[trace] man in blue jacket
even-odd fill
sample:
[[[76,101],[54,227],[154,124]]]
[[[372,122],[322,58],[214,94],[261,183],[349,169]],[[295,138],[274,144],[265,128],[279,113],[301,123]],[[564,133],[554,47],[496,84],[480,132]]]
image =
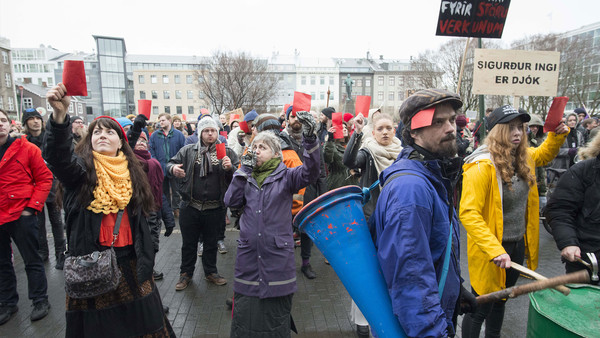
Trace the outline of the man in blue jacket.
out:
[[[158,116],[160,128],[153,132],[149,141],[149,148],[152,158],[155,158],[161,165],[165,178],[163,182],[163,192],[168,202],[172,208],[175,217],[179,218],[179,206],[181,198],[179,194],[176,178],[166,176],[166,165],[169,160],[178,153],[185,143],[185,136],[179,131],[172,127],[172,119],[170,114],[162,113]]]
[[[453,336],[455,332],[456,316],[460,310],[467,311],[469,307],[475,307],[474,297],[465,291],[464,298],[470,295],[464,307],[458,302],[462,287],[461,283],[459,259],[459,220],[453,206],[453,190],[461,172],[461,160],[456,155],[456,110],[463,106],[459,95],[443,90],[423,90],[408,98],[400,108],[400,115],[404,124],[403,137],[407,145],[393,164],[380,174],[380,183],[383,187],[370,223],[379,260],[392,302],[394,312],[408,337],[440,337]],[[446,276],[442,271],[448,266]]]

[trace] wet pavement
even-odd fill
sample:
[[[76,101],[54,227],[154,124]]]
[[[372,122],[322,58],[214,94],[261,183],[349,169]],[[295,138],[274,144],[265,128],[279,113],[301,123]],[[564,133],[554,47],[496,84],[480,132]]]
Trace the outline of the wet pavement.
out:
[[[164,278],[156,282],[165,305],[170,307],[168,317],[178,337],[229,337],[231,318],[231,311],[224,301],[233,295],[232,285],[236,242],[239,233],[231,229],[227,229],[225,242],[229,250],[228,254],[219,254],[217,264],[219,272],[230,282],[223,286],[215,286],[204,280],[200,259],[198,260],[192,284],[185,290],[177,292],[174,287],[178,279],[181,254],[181,235],[177,228],[169,238],[160,235],[160,249],[156,259],[156,270],[164,273]],[[331,267],[325,263],[323,256],[315,246],[311,263],[318,277],[312,280],[307,279],[300,271],[300,249],[296,248],[298,291],[294,296],[292,314],[299,332],[295,337],[357,337],[349,316],[350,300],[348,294]],[[17,249],[15,251],[15,269],[17,274],[18,292],[20,296],[19,310],[8,323],[0,326],[0,337],[64,337],[65,333],[64,311],[65,307],[64,279],[61,271],[54,269],[54,256],[45,264],[48,283],[49,300],[52,307],[48,316],[37,322],[30,322],[29,317],[32,308],[27,296],[27,283],[23,263]],[[526,295],[507,301],[502,337],[525,337],[527,329],[527,318],[529,299]],[[551,236],[541,226],[540,233],[540,262],[537,272],[549,278],[565,273],[560,260],[560,255]],[[463,229],[461,236],[461,266],[466,286],[469,290],[466,251],[466,236]],[[54,251],[51,232],[48,228],[50,252]],[[527,278],[520,278],[518,284],[529,282]],[[459,318],[458,337],[462,318]]]

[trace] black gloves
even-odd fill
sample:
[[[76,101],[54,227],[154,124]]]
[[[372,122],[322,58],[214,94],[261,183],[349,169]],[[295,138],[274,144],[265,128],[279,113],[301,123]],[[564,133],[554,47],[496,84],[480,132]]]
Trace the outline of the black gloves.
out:
[[[133,122],[132,130],[137,132],[141,132],[144,127],[146,127],[146,123],[147,119],[145,115],[141,114],[140,114],[136,116]]]
[[[459,314],[460,315],[467,313],[472,313],[476,312],[477,308],[477,301],[475,296],[461,285],[460,293],[459,298],[459,303],[460,307]]]
[[[165,230],[164,236],[167,237],[168,237],[172,234],[174,227],[166,227]]]
[[[303,136],[307,138],[311,138],[315,136],[316,125],[316,121],[310,113],[306,111],[300,111],[295,114],[302,125],[303,129]]]
[[[251,167],[249,168],[254,168],[254,167],[256,164],[256,155],[252,150],[248,150],[246,154],[241,157],[241,165]]]

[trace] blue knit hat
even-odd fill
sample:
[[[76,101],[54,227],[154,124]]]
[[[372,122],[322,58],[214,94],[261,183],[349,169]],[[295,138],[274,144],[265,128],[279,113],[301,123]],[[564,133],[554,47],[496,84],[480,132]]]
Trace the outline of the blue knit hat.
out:
[[[289,118],[289,116],[293,109],[293,107],[294,106],[290,105],[287,110],[286,113],[286,120],[290,119]]]
[[[124,117],[117,117],[116,119],[119,124],[124,128],[127,126],[130,126],[134,124],[128,118]]]
[[[255,110],[251,110],[251,111],[247,113],[244,117],[244,121],[246,122],[250,122],[254,120],[258,115],[258,114]]]

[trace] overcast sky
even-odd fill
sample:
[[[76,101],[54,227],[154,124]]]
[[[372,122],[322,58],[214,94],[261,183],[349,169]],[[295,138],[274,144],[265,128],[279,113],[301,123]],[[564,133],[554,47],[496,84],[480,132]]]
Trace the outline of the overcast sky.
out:
[[[82,0],[51,1],[43,0],[0,0],[0,36],[11,39],[11,47],[37,47],[42,43],[66,52],[78,51],[91,52],[96,47],[92,35],[124,37],[129,54],[191,55],[207,56],[219,49],[247,51],[256,56],[269,56],[274,52],[291,56],[296,48],[302,56],[345,57],[364,57],[368,49],[375,57],[381,54],[388,58],[408,58],[428,49],[435,49],[449,38],[435,36],[440,0],[403,1],[399,0],[347,0],[343,1],[311,0],[300,1],[250,0],[197,1],[113,0],[92,1]],[[537,33],[562,32],[600,21],[600,0],[512,0],[501,42],[507,45],[513,40]]]

